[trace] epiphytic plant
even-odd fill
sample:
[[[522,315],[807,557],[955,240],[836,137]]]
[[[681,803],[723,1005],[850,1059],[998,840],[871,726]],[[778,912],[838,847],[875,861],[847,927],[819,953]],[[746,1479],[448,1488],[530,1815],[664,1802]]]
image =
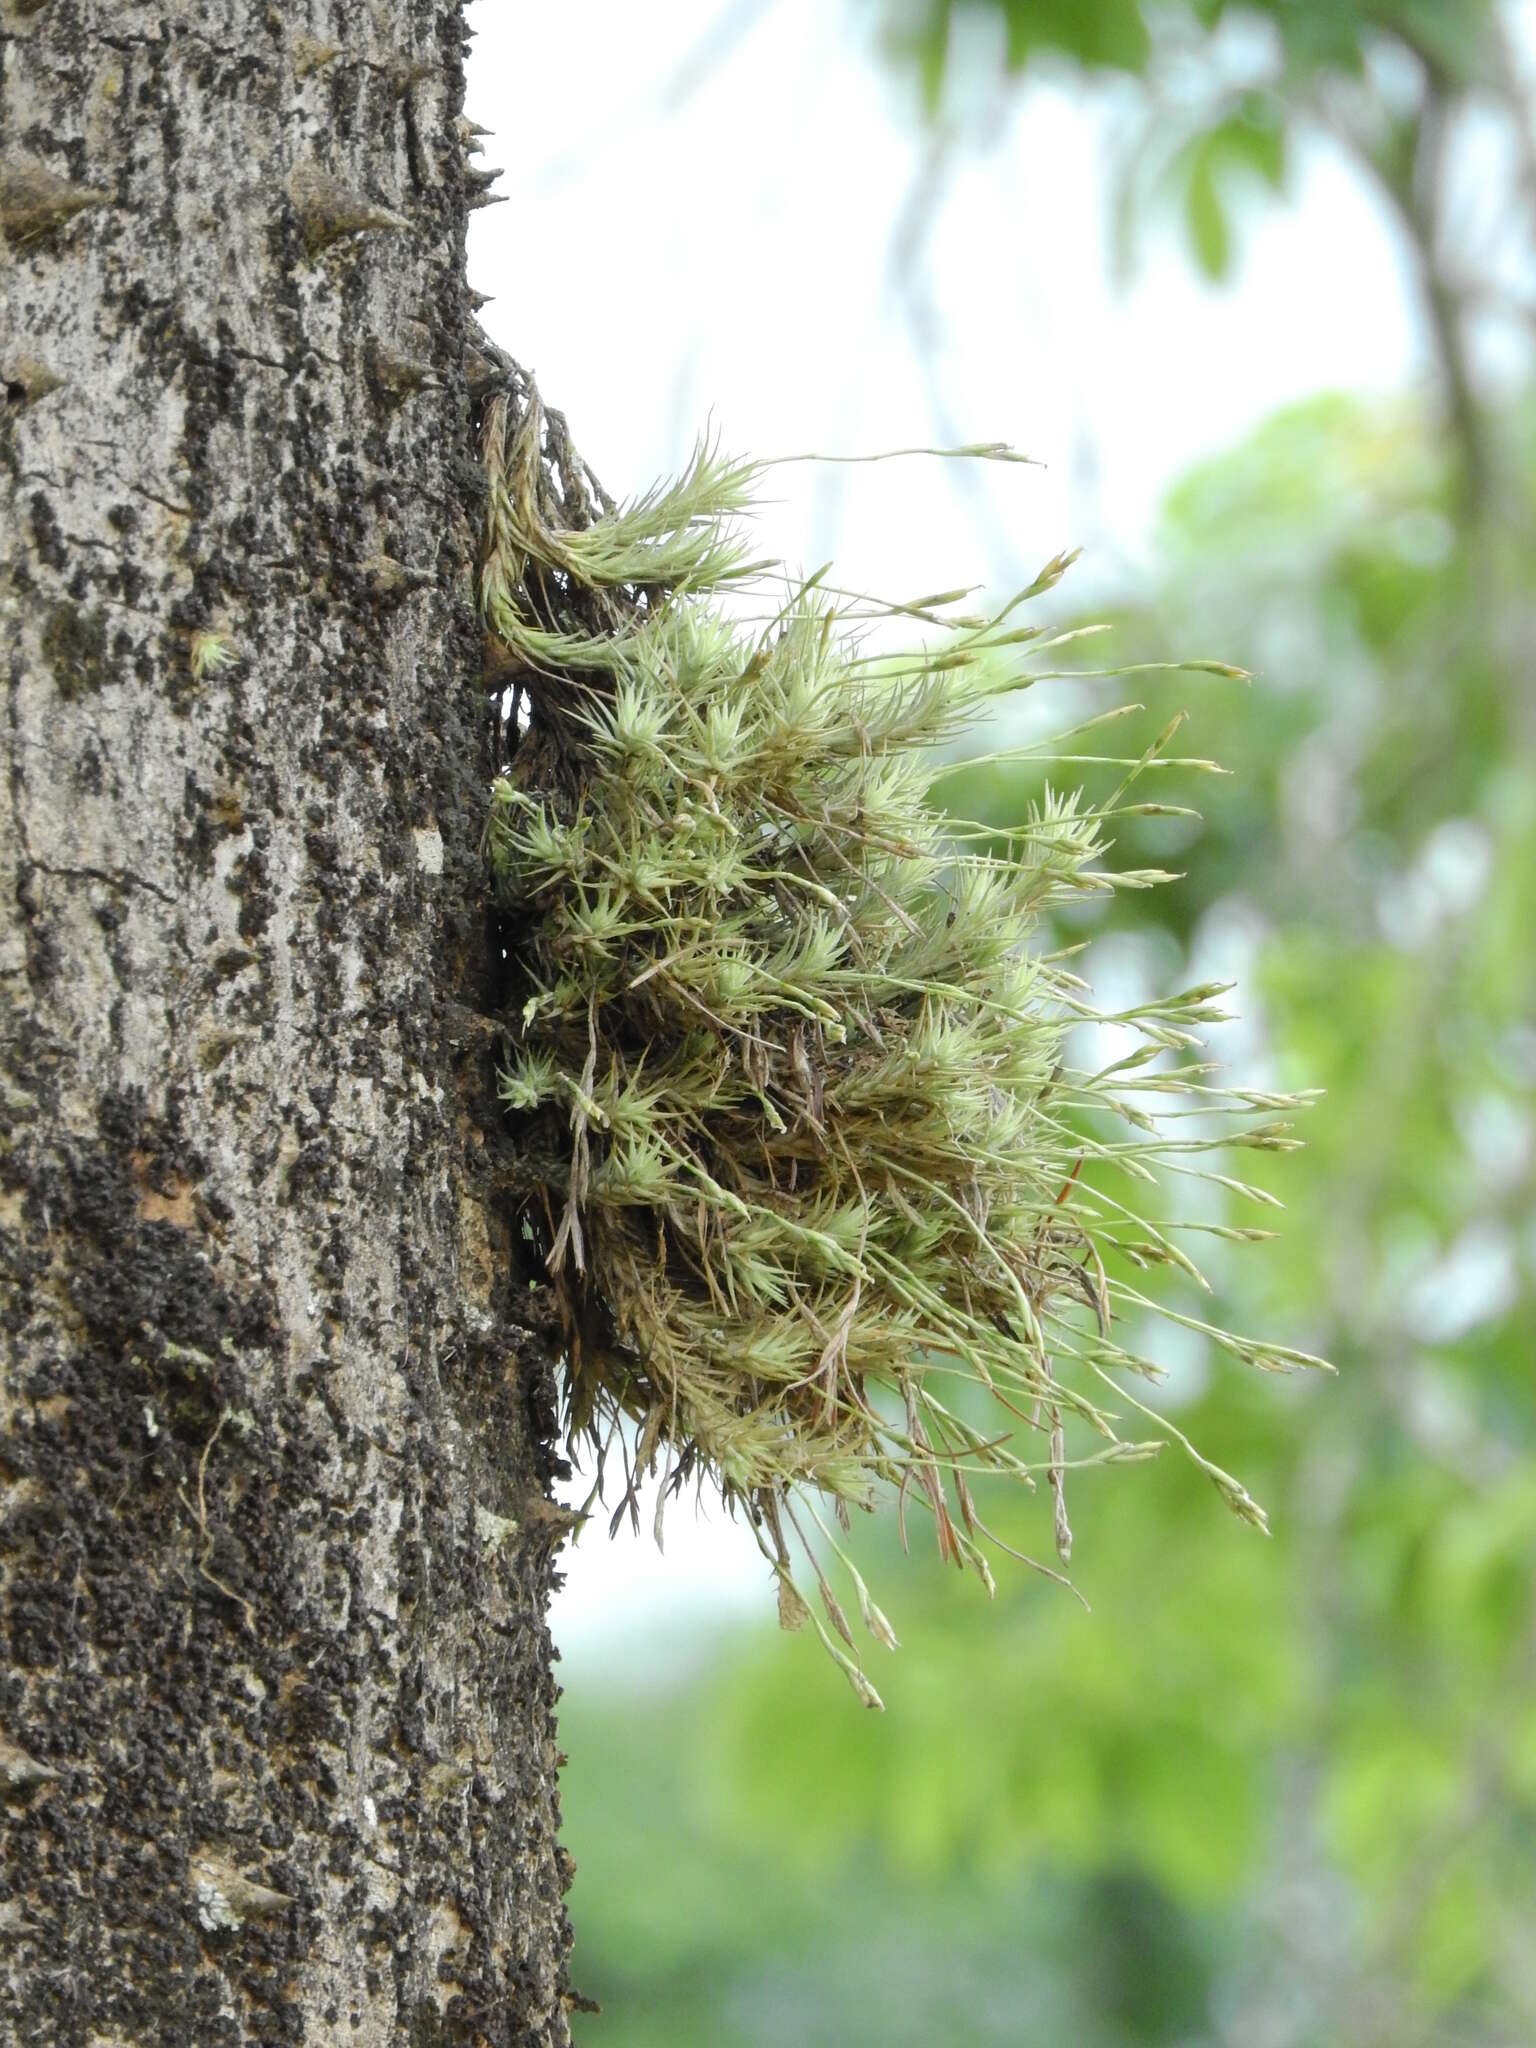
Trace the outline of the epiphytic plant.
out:
[[[516,379],[486,401],[483,428],[489,504],[481,586],[482,615],[527,727],[494,787],[487,842],[519,986],[502,1089],[529,1163],[523,1215],[558,1292],[568,1346],[568,1430],[598,1454],[623,1443],[628,1507],[641,1473],[661,1469],[660,1503],[699,1474],[748,1515],[775,1574],[785,1623],[812,1622],[863,1700],[878,1705],[824,1559],[843,1560],[867,1628],[893,1648],[896,1637],[828,1525],[888,1492],[931,1515],[940,1552],[991,1582],[977,1480],[993,1473],[1049,1487],[1059,1559],[1070,1557],[1066,1475],[1076,1465],[1143,1458],[1175,1438],[1243,1519],[1264,1524],[1256,1502],[1126,1386],[1156,1369],[1122,1342],[1122,1328],[1155,1307],[1132,1276],[1157,1262],[1196,1271],[1170,1229],[1135,1213],[1134,1183],[1194,1170],[1216,1144],[1289,1147],[1288,1096],[1222,1092],[1192,1052],[1223,991],[1204,986],[1118,1014],[1138,1048],[1099,1072],[1073,1066],[1073,1027],[1096,1017],[1085,986],[1046,942],[1051,908],[1088,892],[1149,886],[1165,877],[1103,865],[1111,821],[1139,809],[1141,776],[1161,760],[1172,726],[1095,806],[1049,785],[1006,851],[935,804],[936,748],[1039,675],[1025,659],[1057,642],[1016,614],[1062,575],[1061,557],[994,615],[957,616],[964,592],[881,608],[749,562],[743,522],[766,464],[727,461],[705,441],[679,479],[620,509],[599,491],[529,382]],[[946,632],[906,658],[872,648],[867,629],[891,616]],[[1197,1324],[1239,1359],[1272,1369],[1319,1361]],[[828,1619],[813,1614],[796,1581],[791,1542],[803,1547]],[[1124,1410],[1151,1429],[1122,1435]]]

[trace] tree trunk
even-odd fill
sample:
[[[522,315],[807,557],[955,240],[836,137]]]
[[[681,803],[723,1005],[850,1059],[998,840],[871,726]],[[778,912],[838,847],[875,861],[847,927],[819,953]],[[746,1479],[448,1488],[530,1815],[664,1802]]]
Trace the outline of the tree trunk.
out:
[[[490,748],[472,582],[480,506],[465,374],[464,219],[477,191],[459,140],[464,22],[459,1],[0,0],[0,669],[5,695],[0,823],[0,1626],[0,2037],[31,2043],[562,2043],[569,2037],[547,1596],[561,1517],[549,1507],[552,1359],[495,1198],[496,1112],[481,841]]]

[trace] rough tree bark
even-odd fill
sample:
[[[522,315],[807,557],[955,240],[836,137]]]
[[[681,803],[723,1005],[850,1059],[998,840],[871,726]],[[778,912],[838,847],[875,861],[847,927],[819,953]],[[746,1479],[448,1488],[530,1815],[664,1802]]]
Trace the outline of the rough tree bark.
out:
[[[479,191],[459,137],[464,24],[458,0],[0,0],[0,672],[5,694],[0,822],[0,1619],[0,2037],[31,2043],[562,2043],[568,2036],[551,1654],[543,1617],[560,1517],[549,1506],[552,1367],[495,1198],[497,1146],[480,837],[489,753],[472,582],[479,510],[465,359],[464,220]]]

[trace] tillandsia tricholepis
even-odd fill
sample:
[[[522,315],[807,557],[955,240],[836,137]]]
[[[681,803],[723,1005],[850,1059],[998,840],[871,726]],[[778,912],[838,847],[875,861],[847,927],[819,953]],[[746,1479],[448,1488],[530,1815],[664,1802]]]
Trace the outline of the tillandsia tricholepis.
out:
[[[992,1583],[980,1481],[997,1474],[1045,1491],[1060,1565],[1069,1561],[1068,1474],[1084,1465],[1139,1460],[1176,1441],[1243,1519],[1265,1526],[1259,1505],[1130,1388],[1159,1369],[1128,1345],[1149,1312],[1169,1315],[1248,1364],[1283,1369],[1322,1362],[1159,1306],[1136,1277],[1153,1264],[1197,1272],[1179,1240],[1193,1227],[1235,1240],[1267,1234],[1218,1220],[1178,1227],[1137,1212],[1136,1187],[1193,1173],[1254,1194],[1203,1163],[1218,1147],[1291,1147],[1285,1114],[1304,1097],[1223,1089],[1198,1051],[1224,989],[1202,986],[1114,1014],[1135,1049],[1095,1071],[1073,1063],[1081,1024],[1104,1021],[1053,936],[1051,912],[1092,892],[1145,888],[1169,878],[1105,864],[1116,819],[1171,807],[1142,795],[1179,722],[1130,760],[1102,803],[1047,784],[1007,841],[947,814],[934,796],[947,744],[1052,669],[1038,659],[1066,638],[1019,617],[1069,566],[1059,557],[995,613],[968,615],[966,591],[883,606],[749,558],[749,510],[769,463],[728,460],[706,439],[678,478],[621,507],[602,494],[530,381],[511,369],[482,406],[488,509],[479,599],[501,679],[519,697],[521,733],[493,787],[487,845],[517,984],[502,1091],[528,1165],[522,1217],[558,1294],[568,1350],[568,1434],[601,1459],[620,1444],[630,1513],[641,1474],[661,1473],[658,1507],[698,1477],[747,1515],[775,1575],[785,1623],[811,1622],[863,1701],[879,1704],[828,1569],[845,1569],[864,1628],[891,1648],[896,1637],[837,1538],[884,1494],[931,1517],[940,1554]],[[905,657],[873,643],[872,628],[894,619],[929,634]],[[1005,459],[990,447],[934,452]]]

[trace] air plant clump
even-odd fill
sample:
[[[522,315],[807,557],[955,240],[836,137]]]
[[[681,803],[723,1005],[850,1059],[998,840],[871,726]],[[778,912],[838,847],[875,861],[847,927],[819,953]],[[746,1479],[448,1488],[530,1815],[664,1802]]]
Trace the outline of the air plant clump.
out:
[[[747,1515],[777,1579],[782,1620],[813,1625],[864,1701],[879,1705],[827,1566],[842,1563],[865,1627],[892,1648],[896,1637],[829,1526],[893,1493],[901,1516],[930,1514],[940,1555],[992,1582],[977,1481],[994,1474],[1048,1489],[1059,1561],[1070,1559],[1069,1470],[1138,1459],[1175,1439],[1246,1521],[1265,1523],[1249,1493],[1126,1387],[1158,1369],[1127,1346],[1126,1329],[1156,1307],[1133,1277],[1153,1263],[1196,1270],[1167,1227],[1136,1214],[1135,1184],[1192,1171],[1217,1143],[1288,1148],[1287,1096],[1222,1092],[1193,1053],[1223,991],[1210,985],[1116,1014],[1137,1049],[1099,1072],[1073,1066],[1074,1026],[1101,1019],[1064,952],[1050,950],[1050,913],[1084,896],[1166,879],[1103,864],[1116,817],[1171,809],[1137,794],[1175,729],[1168,728],[1099,805],[1048,785],[1009,844],[946,815],[934,798],[943,748],[1041,673],[1025,657],[1057,642],[1016,615],[1061,577],[1062,557],[994,615],[957,614],[966,592],[881,608],[750,561],[744,519],[768,464],[728,461],[704,441],[680,478],[619,509],[601,493],[528,382],[491,399],[483,423],[489,502],[480,605],[502,672],[525,701],[524,732],[494,786],[487,844],[519,986],[501,1091],[529,1163],[523,1226],[542,1252],[565,1319],[569,1436],[602,1458],[630,1422],[623,1514],[643,1473],[661,1471],[660,1505],[698,1476]],[[1317,1363],[1301,1352],[1252,1342],[1168,1309],[1240,1359],[1270,1369]],[[868,626],[895,616],[947,632],[904,658],[870,646]],[[827,1619],[803,1597],[803,1554]],[[1230,1239],[1266,1233],[1206,1223]],[[1237,1113],[1220,1138],[1205,1119]]]
[[[194,679],[200,682],[211,676],[221,675],[240,661],[240,653],[231,636],[222,630],[198,630],[191,635],[189,662]]]

